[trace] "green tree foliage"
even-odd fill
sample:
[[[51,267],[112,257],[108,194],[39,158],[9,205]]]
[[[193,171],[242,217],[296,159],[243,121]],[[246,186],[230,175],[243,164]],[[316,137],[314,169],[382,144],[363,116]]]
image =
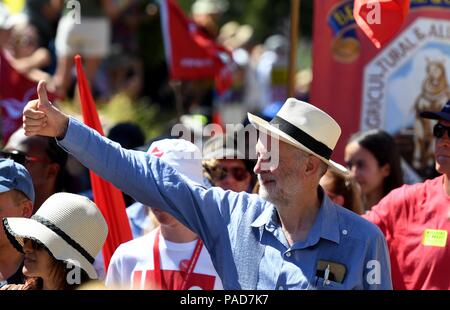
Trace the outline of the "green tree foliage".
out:
[[[271,35],[276,33],[289,34],[289,29],[291,0],[228,0],[229,4],[229,10],[222,16],[221,23],[225,23],[232,20],[251,25],[255,31],[255,38],[257,42],[261,42]],[[300,32],[303,37],[310,38],[312,33],[313,5],[313,0],[301,0]],[[190,7],[195,0],[178,0],[179,5],[187,12],[190,12]]]

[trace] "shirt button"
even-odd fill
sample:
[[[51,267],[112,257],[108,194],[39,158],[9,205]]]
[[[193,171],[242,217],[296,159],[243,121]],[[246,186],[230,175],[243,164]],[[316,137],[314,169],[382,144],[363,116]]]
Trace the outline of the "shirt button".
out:
[[[342,234],[345,235],[349,234],[348,233],[348,231],[344,229],[343,231],[342,229]]]
[[[291,257],[291,253],[289,252],[287,252],[286,255],[288,258]]]
[[[284,287],[283,286],[279,286],[278,289],[279,290],[284,290]]]

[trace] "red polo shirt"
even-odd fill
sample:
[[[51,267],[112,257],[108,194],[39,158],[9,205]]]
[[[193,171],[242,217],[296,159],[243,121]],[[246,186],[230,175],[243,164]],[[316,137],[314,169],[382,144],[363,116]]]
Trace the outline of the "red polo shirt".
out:
[[[392,277],[394,289],[450,289],[450,247],[449,243],[450,219],[450,198],[444,190],[443,185],[444,176],[440,176],[432,180],[428,180],[423,183],[412,185],[405,185],[391,192],[367,213],[364,217],[378,226],[383,232],[386,238],[390,253],[392,272]]]

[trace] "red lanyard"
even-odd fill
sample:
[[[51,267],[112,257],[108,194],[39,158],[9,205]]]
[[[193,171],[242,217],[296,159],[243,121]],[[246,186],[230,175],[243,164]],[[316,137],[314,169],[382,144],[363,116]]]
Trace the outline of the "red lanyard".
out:
[[[198,260],[203,246],[202,241],[198,239],[193,253],[189,261],[181,286],[178,288],[173,288],[171,289],[186,290],[188,280],[192,274]],[[153,250],[154,264],[155,276],[155,280],[157,289],[162,289],[162,281],[161,262],[159,250],[159,243],[160,229],[158,229],[155,235]]]

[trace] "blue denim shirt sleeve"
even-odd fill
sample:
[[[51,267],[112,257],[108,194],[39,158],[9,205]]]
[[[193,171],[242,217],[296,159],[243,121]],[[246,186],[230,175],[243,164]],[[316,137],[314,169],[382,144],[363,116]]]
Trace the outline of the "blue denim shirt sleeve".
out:
[[[372,243],[368,243],[367,254],[365,261],[366,263],[364,275],[365,280],[364,283],[364,289],[371,290],[393,290],[391,275],[391,269],[389,253],[386,241],[381,231],[376,226],[375,229],[379,232],[370,239]]]

